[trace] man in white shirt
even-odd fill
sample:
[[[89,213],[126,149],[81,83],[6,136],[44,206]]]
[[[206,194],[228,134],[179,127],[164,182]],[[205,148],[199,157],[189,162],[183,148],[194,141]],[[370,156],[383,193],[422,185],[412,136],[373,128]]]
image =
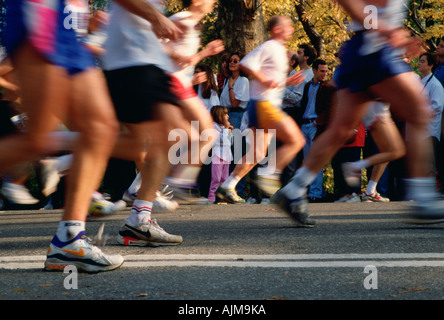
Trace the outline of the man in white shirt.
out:
[[[442,85],[432,72],[432,69],[435,64],[435,57],[430,53],[424,53],[419,57],[418,66],[418,70],[421,74],[421,80],[424,86],[421,90],[426,93],[429,100],[432,111],[432,117],[430,120],[428,127],[428,132],[427,136],[431,139],[434,153],[434,162],[431,169],[431,175],[435,177],[438,164],[440,163],[439,144],[441,136],[441,125],[444,100],[444,89]]]
[[[250,95],[251,99],[248,107],[249,125],[255,135],[258,129],[264,129],[264,140],[254,139],[254,146],[236,167],[226,181],[222,184],[217,193],[218,197],[230,202],[236,202],[235,187],[238,181],[250,171],[260,161],[265,158],[268,148],[268,143],[271,135],[268,130],[273,129],[276,133],[276,138],[283,143],[276,151],[275,157],[276,163],[274,170],[268,175],[258,176],[257,184],[265,195],[270,196],[280,188],[280,176],[282,171],[303,146],[305,142],[301,132],[294,120],[281,110],[282,98],[286,86],[299,84],[303,78],[300,73],[287,78],[288,66],[288,60],[285,45],[292,37],[294,30],[291,19],[284,16],[274,16],[269,20],[268,29],[272,37],[248,54],[240,63],[241,69],[251,78],[250,87]],[[299,221],[302,226],[313,226],[309,217],[300,217]],[[251,151],[254,155],[254,163],[248,163]]]

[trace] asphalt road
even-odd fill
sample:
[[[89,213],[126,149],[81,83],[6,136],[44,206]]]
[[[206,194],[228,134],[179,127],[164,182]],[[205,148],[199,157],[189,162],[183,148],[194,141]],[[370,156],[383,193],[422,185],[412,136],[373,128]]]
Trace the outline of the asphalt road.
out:
[[[249,312],[253,312],[252,302],[259,305],[265,301],[324,300],[440,300],[444,298],[444,224],[425,226],[408,225],[404,222],[405,202],[386,203],[309,204],[310,212],[317,222],[316,228],[296,228],[290,219],[271,205],[236,205],[182,206],[174,213],[153,213],[159,224],[168,232],[183,235],[184,243],[176,247],[142,248],[119,246],[116,241],[117,231],[130,210],[87,222],[87,233],[92,236],[96,233],[101,223],[105,221],[105,232],[109,237],[103,250],[108,253],[121,253],[126,259],[121,269],[97,274],[79,274],[71,272],[46,272],[42,269],[48,245],[56,229],[61,214],[61,210],[17,211],[0,211],[0,300],[87,300],[176,301],[168,311],[174,314],[205,311],[190,308],[199,301],[218,303],[222,301],[250,301]],[[222,314],[225,304],[213,308],[212,315],[228,316],[228,309]],[[247,306],[242,306],[242,312],[246,312]]]

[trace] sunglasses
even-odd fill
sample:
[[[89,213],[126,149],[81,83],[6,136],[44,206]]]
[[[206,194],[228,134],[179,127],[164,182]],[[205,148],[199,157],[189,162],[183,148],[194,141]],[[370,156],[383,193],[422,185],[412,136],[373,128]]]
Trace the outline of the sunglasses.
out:
[[[238,64],[237,63],[240,61],[238,60],[231,60],[230,58],[229,62],[232,63]]]

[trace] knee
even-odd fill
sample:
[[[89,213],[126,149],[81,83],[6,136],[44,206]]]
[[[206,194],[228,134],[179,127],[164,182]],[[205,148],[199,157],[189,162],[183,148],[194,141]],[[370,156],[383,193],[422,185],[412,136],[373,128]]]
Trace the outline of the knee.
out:
[[[102,142],[107,142],[114,143],[118,137],[119,131],[119,125],[117,121],[114,117],[105,117],[107,118],[94,119],[90,119],[81,127],[81,131],[88,139],[95,140],[99,140]]]

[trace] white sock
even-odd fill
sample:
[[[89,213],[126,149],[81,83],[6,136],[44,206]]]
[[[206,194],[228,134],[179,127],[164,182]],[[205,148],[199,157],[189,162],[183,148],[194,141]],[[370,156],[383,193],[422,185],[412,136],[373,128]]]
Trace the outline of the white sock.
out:
[[[142,200],[136,199],[133,204],[130,214],[129,220],[131,224],[135,226],[139,225],[143,223],[147,223],[151,222],[151,212],[153,205],[153,203],[149,201]]]
[[[375,193],[376,191],[377,182],[372,180],[371,179],[368,183],[367,188],[365,192],[368,195]]]
[[[234,189],[241,178],[236,175],[232,174],[230,174],[230,176],[226,179],[222,185],[222,188],[227,189]]]
[[[306,193],[308,186],[313,182],[317,175],[318,174],[312,172],[304,166],[297,170],[293,178],[282,190],[286,194],[288,198],[293,199],[298,198],[302,196]]]
[[[282,170],[275,169],[273,173],[271,173],[260,175],[262,177],[276,180],[280,180],[280,178],[282,174]]]
[[[59,240],[63,242],[66,242],[73,239],[75,237],[82,231],[85,231],[85,222],[83,221],[69,220],[65,221],[60,221],[58,227],[56,234]]]
[[[73,156],[72,154],[68,154],[68,155],[61,156],[57,158],[57,162],[56,167],[59,174],[68,171],[71,166],[73,158]]]
[[[141,177],[141,173],[139,172],[136,176],[132,183],[128,189],[128,192],[132,194],[137,194],[141,186],[141,181],[142,181]]]
[[[367,160],[360,160],[352,163],[353,168],[360,170],[361,169],[368,168],[370,166],[370,162]]]
[[[407,191],[407,200],[421,201],[425,201],[430,200],[436,198],[437,194],[435,187],[435,182],[436,182],[435,178],[431,177],[427,177],[425,178],[419,178],[405,179]]]

